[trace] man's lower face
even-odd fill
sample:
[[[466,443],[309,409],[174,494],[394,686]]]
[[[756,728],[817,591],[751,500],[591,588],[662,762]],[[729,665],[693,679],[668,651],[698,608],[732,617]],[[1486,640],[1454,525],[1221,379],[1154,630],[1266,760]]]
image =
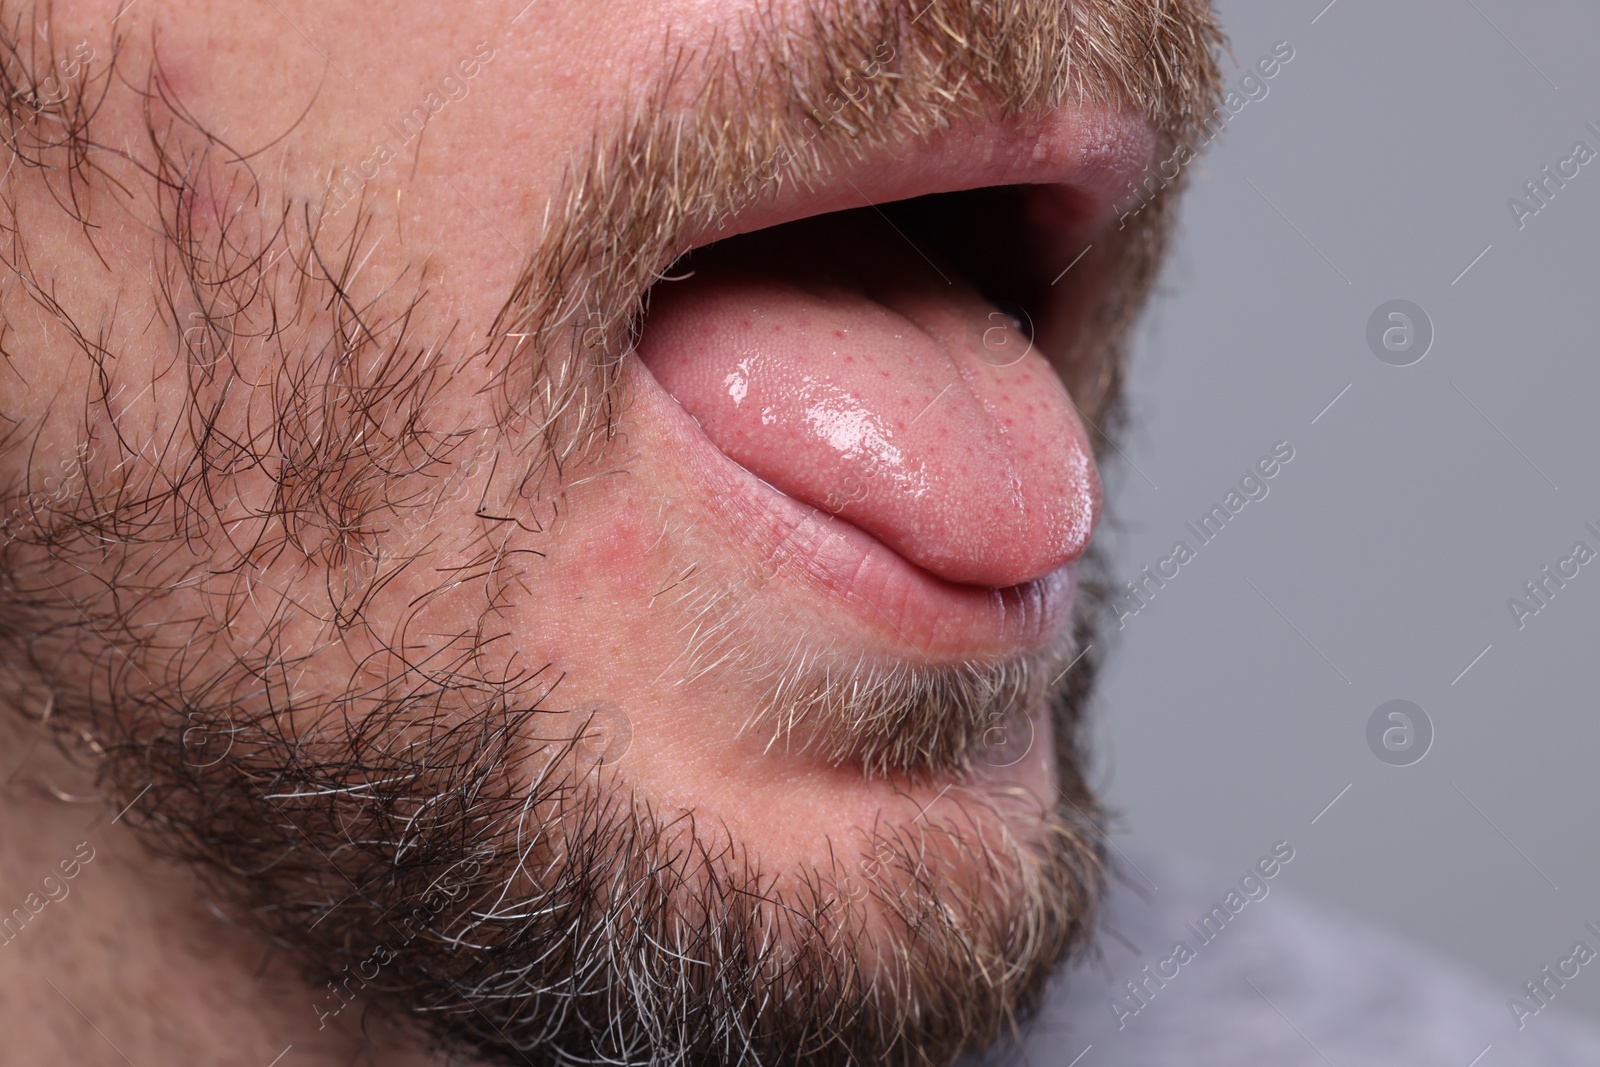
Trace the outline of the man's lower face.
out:
[[[1089,426],[1115,405],[1113,347],[1146,286],[1160,245],[1159,205],[1118,221],[1115,209],[1155,151],[1180,139],[1214,92],[1213,31],[1202,5],[889,3],[715,13],[644,3],[603,15],[490,5],[444,21],[405,9],[334,25],[310,4],[263,16],[118,21],[89,4],[14,28],[67,55],[81,36],[93,57],[63,78],[49,49],[10,70],[8,267],[0,587],[6,699],[100,761],[107,784],[156,848],[195,865],[233,915],[302,955],[323,1018],[357,995],[414,1020],[424,1038],[509,1062],[734,1061],[941,1062],[988,1045],[1022,1016],[1061,957],[1084,939],[1099,878],[1098,817],[1077,759],[1078,714],[1091,660],[1074,574],[1100,507]],[[252,54],[261,38],[297,57],[281,64]]]

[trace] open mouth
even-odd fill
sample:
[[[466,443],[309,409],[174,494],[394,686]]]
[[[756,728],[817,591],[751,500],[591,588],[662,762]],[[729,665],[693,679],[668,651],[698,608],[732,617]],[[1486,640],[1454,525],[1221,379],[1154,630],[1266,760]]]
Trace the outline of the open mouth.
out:
[[[1030,168],[1008,165],[999,183],[817,214],[791,209],[793,218],[699,246],[678,260],[650,291],[637,356],[646,376],[681,408],[691,468],[714,510],[772,573],[788,570],[832,596],[864,607],[863,615],[926,654],[1006,653],[1047,641],[1060,629],[1071,603],[1071,564],[1084,552],[1097,517],[1101,492],[1086,432],[1047,350],[1068,315],[1051,278],[1110,218],[1108,167],[1091,167],[1095,181],[1028,181]]]

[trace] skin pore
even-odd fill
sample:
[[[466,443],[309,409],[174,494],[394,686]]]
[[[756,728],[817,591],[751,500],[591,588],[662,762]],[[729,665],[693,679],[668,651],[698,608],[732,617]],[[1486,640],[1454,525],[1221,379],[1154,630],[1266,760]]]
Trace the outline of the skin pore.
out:
[[[0,889],[29,916],[0,949],[0,1014],[40,1061],[266,1063],[291,1044],[288,1063],[569,1062],[664,1059],[937,1062],[988,1045],[1023,1016],[1063,953],[1083,942],[1101,875],[1096,810],[1076,750],[1093,597],[1081,579],[1076,624],[1042,586],[973,591],[956,622],[907,629],[870,599],[838,597],[808,546],[838,544],[825,518],[806,520],[768,552],[698,462],[688,420],[634,353],[648,288],[690,248],[803,217],[977,185],[1070,173],[1099,206],[1072,216],[1093,254],[1039,305],[1039,349],[1021,365],[972,373],[1063,382],[1074,402],[1070,437],[1085,454],[1115,408],[1120,336],[1148,286],[1164,238],[1165,198],[1120,230],[1111,215],[1128,175],[1187,136],[1214,93],[1216,32],[1203,4],[1095,3],[1081,20],[1052,3],[683,4],[427,6],[102,4],[0,10],[7,100],[0,310],[0,699],[10,784],[0,825]],[[97,850],[62,900],[33,911],[30,886],[85,840]],[[982,757],[997,726],[1032,737],[1019,756]],[[779,118],[838,111],[799,147]],[[844,71],[854,71],[848,111],[831,106]]]

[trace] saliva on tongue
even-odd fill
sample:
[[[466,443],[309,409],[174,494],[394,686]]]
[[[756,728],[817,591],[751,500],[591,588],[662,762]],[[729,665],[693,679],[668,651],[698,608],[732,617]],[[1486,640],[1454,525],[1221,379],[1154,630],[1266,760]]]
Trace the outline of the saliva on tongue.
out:
[[[907,239],[872,212],[849,212],[740,236],[694,252],[691,277],[654,288],[637,355],[724,454],[783,493],[863,529],[916,566],[951,582],[991,587],[1010,587],[1050,574],[1082,554],[1095,520],[1100,488],[1085,434],[1065,391],[1047,361],[1006,317],[950,268],[936,269]]]

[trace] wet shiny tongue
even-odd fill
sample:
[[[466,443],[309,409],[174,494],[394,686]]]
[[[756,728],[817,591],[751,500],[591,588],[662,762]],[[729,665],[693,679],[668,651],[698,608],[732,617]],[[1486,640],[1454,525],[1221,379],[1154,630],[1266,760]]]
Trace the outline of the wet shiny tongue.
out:
[[[1015,326],[946,267],[947,283],[903,237],[874,217],[854,214],[801,223],[744,237],[695,254],[691,279],[657,285],[639,348],[642,361],[723,453],[782,492],[864,529],[905,558],[948,581],[1004,588],[1043,576],[1076,558],[1085,547],[1098,505],[1099,486],[1082,428],[1052,369]]]

